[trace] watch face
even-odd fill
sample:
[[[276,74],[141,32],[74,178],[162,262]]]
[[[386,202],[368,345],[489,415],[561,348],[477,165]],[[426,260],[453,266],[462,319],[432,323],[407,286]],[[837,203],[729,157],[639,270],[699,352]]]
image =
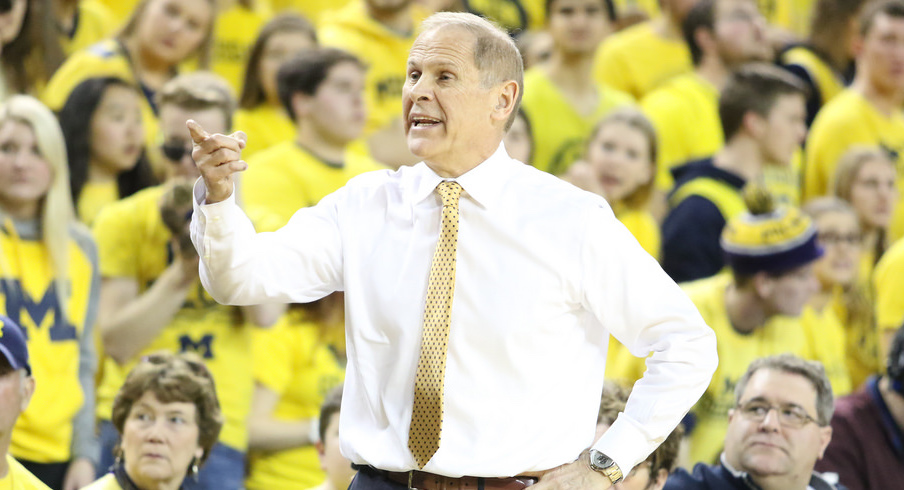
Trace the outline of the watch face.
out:
[[[613,465],[614,461],[610,458],[601,452],[595,450],[590,452],[592,466],[596,469],[603,469]]]

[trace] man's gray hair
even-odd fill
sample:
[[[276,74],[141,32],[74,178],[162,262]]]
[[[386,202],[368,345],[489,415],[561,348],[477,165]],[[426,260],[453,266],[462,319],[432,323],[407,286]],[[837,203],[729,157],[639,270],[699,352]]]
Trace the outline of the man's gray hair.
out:
[[[473,14],[457,12],[439,12],[425,19],[421,26],[422,34],[448,27],[456,27],[466,29],[475,36],[474,58],[475,64],[481,76],[481,84],[486,88],[508,81],[515,81],[518,85],[518,93],[512,113],[506,123],[505,129],[509,130],[517,115],[523,92],[523,63],[521,55],[515,43],[507,33],[495,23]]]
[[[799,375],[810,381],[817,393],[816,405],[818,425],[827,426],[830,422],[833,415],[834,407],[832,388],[824,367],[820,362],[805,360],[788,353],[755,359],[749,366],[747,370],[737,383],[735,389],[735,405],[738,405],[750,379],[757,370],[768,369],[786,373]]]

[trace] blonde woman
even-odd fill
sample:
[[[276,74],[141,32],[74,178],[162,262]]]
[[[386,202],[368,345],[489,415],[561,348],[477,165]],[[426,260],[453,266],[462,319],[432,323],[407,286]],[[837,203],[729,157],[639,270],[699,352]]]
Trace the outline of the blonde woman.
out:
[[[656,132],[648,118],[637,109],[627,107],[618,109],[603,119],[594,129],[589,138],[583,162],[568,172],[566,179],[585,189],[605,197],[619,220],[624,224],[650,255],[659,258],[661,239],[658,225],[649,209],[655,174],[655,168],[658,148]]]
[[[834,195],[850,203],[857,215],[863,235],[863,256],[860,268],[860,279],[868,281],[876,264],[890,245],[889,231],[898,197],[898,191],[895,184],[897,171],[895,163],[886,150],[878,147],[857,147],[850,150],[841,157],[837,166],[834,179]]]
[[[809,302],[803,314],[803,322],[812,322],[816,327],[812,332],[821,337],[828,337],[833,324],[841,325],[846,361],[853,388],[859,387],[867,378],[880,372],[881,366],[871,296],[866,283],[858,280],[860,263],[863,252],[863,235],[857,214],[849,203],[837,197],[825,197],[809,201],[803,209],[813,220],[816,227],[819,241],[824,250],[824,255],[814,263],[814,270],[820,286]],[[834,342],[843,342],[839,338]]]
[[[75,489],[94,479],[93,461],[98,456],[94,435],[94,382],[95,362],[92,331],[97,311],[99,279],[95,245],[88,232],[76,223],[71,199],[65,145],[60,127],[51,111],[31,96],[11,96],[0,109],[0,286],[1,312],[21,325],[27,334],[33,373],[39,386],[28,408],[20,417],[13,434],[10,453],[51,488]]]

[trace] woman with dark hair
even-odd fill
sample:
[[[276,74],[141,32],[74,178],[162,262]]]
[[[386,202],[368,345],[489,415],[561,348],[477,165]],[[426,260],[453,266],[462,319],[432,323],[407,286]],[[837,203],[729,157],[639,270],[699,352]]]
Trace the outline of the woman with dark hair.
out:
[[[90,225],[101,208],[106,204],[131,195],[156,183],[146,156],[141,116],[140,95],[135,88],[122,79],[114,77],[90,78],[75,88],[59,114],[59,118],[65,139],[69,161],[72,198],[80,220]]]
[[[223,424],[223,420],[212,376],[201,360],[185,354],[160,353],[145,357],[132,369],[115,398],[113,409],[113,423],[121,437],[117,459],[112,472],[84,488],[88,490],[166,490],[183,488],[183,481],[190,475],[196,475],[199,467],[206,459],[217,440]]]
[[[296,132],[295,127],[285,109],[280,102],[277,86],[277,73],[282,63],[301,51],[318,45],[314,26],[304,18],[295,14],[288,13],[277,16],[263,27],[249,54],[243,87],[239,103],[240,109],[236,112],[235,127],[240,128],[248,135],[247,144],[243,151],[243,158],[247,159],[256,152],[282,142],[294,139]]]

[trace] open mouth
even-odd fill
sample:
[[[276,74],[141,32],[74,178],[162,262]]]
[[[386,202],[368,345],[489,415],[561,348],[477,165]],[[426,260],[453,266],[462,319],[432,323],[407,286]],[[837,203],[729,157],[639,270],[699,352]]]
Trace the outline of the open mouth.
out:
[[[419,116],[412,118],[412,127],[431,127],[437,125],[441,123],[441,121],[437,119],[428,117]]]

